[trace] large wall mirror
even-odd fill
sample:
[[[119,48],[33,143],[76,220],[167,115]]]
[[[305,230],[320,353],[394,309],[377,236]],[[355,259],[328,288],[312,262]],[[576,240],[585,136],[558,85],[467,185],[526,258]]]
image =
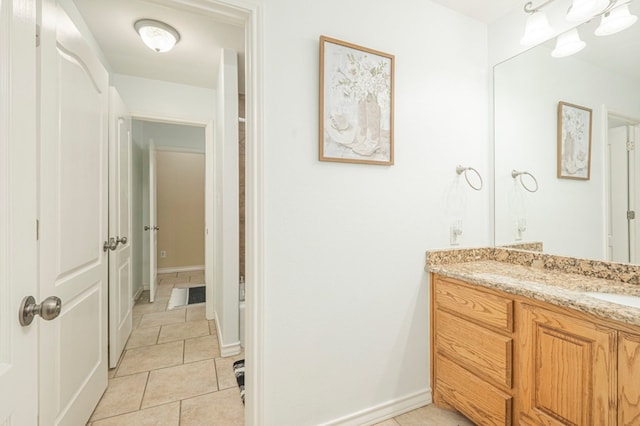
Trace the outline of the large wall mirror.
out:
[[[619,33],[604,37],[595,37],[594,32],[599,23],[599,17],[577,28],[587,47],[575,55],[563,58],[552,58],[555,40],[531,49],[496,66],[494,70],[495,120],[495,244],[502,245],[541,241],[545,253],[621,262],[640,263],[640,107],[640,22]],[[558,105],[560,101],[591,110],[591,155],[585,145],[588,135],[581,133],[579,141],[571,145],[577,163],[571,166],[583,170],[590,166],[589,179],[558,178]],[[631,13],[640,15],[640,0],[630,4]],[[627,219],[629,210],[636,210],[636,219]]]

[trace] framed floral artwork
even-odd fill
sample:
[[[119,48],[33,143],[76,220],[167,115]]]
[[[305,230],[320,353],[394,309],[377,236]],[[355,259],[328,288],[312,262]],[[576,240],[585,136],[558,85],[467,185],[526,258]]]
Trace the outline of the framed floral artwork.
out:
[[[392,165],[394,161],[393,142],[393,114],[394,56],[353,44],[327,37],[320,36],[320,61],[319,156],[320,161],[327,161],[384,165]]]
[[[592,109],[560,101],[558,105],[557,156],[557,177],[571,179],[586,180],[590,180],[591,144],[592,114]]]

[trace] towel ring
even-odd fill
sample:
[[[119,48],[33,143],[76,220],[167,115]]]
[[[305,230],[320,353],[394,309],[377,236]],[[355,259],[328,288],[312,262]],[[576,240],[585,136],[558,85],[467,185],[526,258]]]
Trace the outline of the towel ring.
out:
[[[456,173],[460,176],[463,172],[466,181],[471,188],[477,191],[480,191],[483,187],[483,180],[481,176],[477,170],[475,168],[471,167],[465,167],[458,165],[456,168]],[[469,179],[467,172],[471,171],[475,173],[479,180],[479,184],[478,186],[474,186]]]
[[[511,176],[515,179],[519,177],[519,180],[524,189],[532,193],[537,192],[539,188],[539,185],[537,180],[530,172],[524,171],[520,171],[512,170]],[[523,175],[527,175],[530,176],[533,181],[535,185],[534,189],[529,188],[523,181],[522,178]]]

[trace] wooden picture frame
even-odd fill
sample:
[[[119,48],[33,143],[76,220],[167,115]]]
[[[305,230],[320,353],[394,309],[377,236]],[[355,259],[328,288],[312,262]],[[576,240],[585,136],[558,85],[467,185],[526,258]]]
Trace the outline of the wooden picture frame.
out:
[[[560,101],[558,104],[557,155],[557,177],[567,179],[586,180],[590,180],[591,149],[592,141],[592,110],[588,108],[565,102]]]
[[[320,79],[319,102],[319,160],[324,161],[386,165],[394,165],[393,123],[394,119],[394,56],[392,55],[324,36],[320,36]]]

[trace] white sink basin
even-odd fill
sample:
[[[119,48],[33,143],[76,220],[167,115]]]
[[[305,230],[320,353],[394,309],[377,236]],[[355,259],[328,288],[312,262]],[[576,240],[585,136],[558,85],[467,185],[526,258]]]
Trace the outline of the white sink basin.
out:
[[[632,307],[636,308],[640,308],[640,296],[635,296],[619,294],[610,293],[592,292],[586,292],[585,295],[605,301],[618,304]]]

